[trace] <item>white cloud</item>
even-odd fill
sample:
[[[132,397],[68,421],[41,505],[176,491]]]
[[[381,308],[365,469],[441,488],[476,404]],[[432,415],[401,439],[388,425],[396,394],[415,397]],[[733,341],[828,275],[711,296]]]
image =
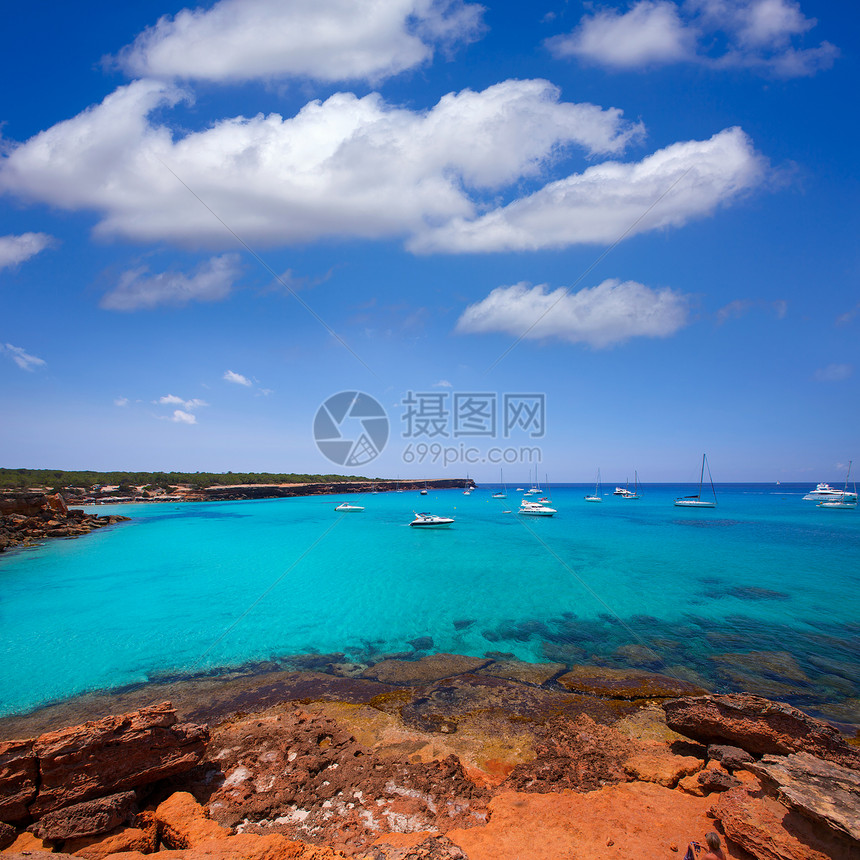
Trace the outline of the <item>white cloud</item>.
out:
[[[102,297],[99,305],[105,309],[125,311],[153,308],[160,305],[182,306],[192,301],[221,301],[229,295],[233,284],[239,275],[239,256],[235,254],[227,254],[215,257],[197,267],[196,271],[190,276],[179,272],[167,272],[150,274],[147,267],[141,267],[123,273],[116,288]]]
[[[246,377],[244,375],[228,370],[223,375],[223,380],[233,383],[248,387],[251,387],[253,383]]]
[[[174,422],[188,424],[196,424],[197,420],[196,416],[185,411],[176,409],[170,419],[170,420]]]
[[[524,177],[539,177],[574,145],[592,156],[602,153],[618,154],[643,132],[641,125],[625,122],[619,110],[559,101],[559,90],[544,80],[507,80],[478,93],[470,90],[448,94],[428,111],[412,111],[387,105],[377,93],[362,97],[340,92],[323,102],[310,102],[292,119],[273,115],[220,120],[205,130],[180,136],[149,119],[151,113],[187,97],[181,90],[146,79],[116,90],[100,104],[33,137],[9,153],[0,166],[0,189],[62,208],[100,212],[96,234],[210,247],[231,247],[236,240],[200,201],[204,201],[244,239],[257,245],[305,242],[332,235],[375,239],[408,236],[458,217],[471,219],[484,204],[482,195],[516,191]],[[131,286],[110,301],[135,303],[152,293],[163,297],[162,285],[141,275],[144,287]]]
[[[691,59],[695,54],[696,34],[681,21],[678,7],[672,2],[644,0],[623,15],[612,8],[584,17],[578,28],[571,35],[554,37],[547,42],[548,47],[558,57],[576,56],[599,64],[617,68],[636,68],[652,64],[677,62]]]
[[[825,41],[815,47],[801,48],[792,44],[818,23],[804,16],[797,0],[688,0],[678,3],[667,0],[640,0],[624,13],[612,8],[584,16],[573,32],[548,39],[547,45],[556,57],[575,57],[613,69],[627,69],[678,62],[695,62],[717,68],[752,68],[780,78],[807,76],[830,66],[839,52],[835,46]]]
[[[20,368],[26,371],[32,371],[38,367],[45,366],[46,362],[42,359],[29,354],[22,348],[13,345],[9,343],[4,344],[0,343],[0,354],[5,354]]]
[[[210,405],[206,401],[196,398],[188,400],[182,398],[171,394],[163,396],[153,403],[160,405],[173,405],[182,406],[184,410],[189,411]]]
[[[0,236],[0,269],[14,266],[29,259],[50,246],[54,240],[49,234],[29,232],[25,234]]]
[[[741,129],[732,127],[707,140],[676,143],[636,163],[606,162],[552,183],[528,197],[522,198],[473,220],[458,218],[411,241],[410,247],[416,251],[480,252],[560,248],[575,244],[615,242],[621,238],[668,226],[680,226],[692,219],[710,214],[715,208],[763,182],[767,167]]]
[[[524,283],[496,288],[483,300],[466,308],[457,323],[456,332],[464,334],[502,332],[518,338],[535,339],[556,338],[574,343],[584,343],[596,348],[609,347],[635,337],[667,337],[685,326],[688,318],[688,298],[684,294],[667,288],[654,290],[638,282],[607,279],[597,286],[572,293],[562,287],[548,293],[546,285],[532,286]]]
[[[127,406],[129,402],[128,398],[124,397],[119,397],[114,399],[114,405],[119,407],[123,407]]]
[[[859,303],[846,312],[840,315],[836,320],[836,325],[846,325],[851,323],[860,313],[860,303]]]
[[[452,386],[451,382],[447,380],[442,379],[437,382],[432,384],[432,387],[451,388]]]
[[[232,82],[256,78],[305,77],[323,81],[361,80],[378,81],[431,61],[437,43],[446,47],[475,40],[482,30],[483,6],[458,0],[375,0],[366,3],[353,0],[222,0],[208,9],[184,9],[172,18],[164,16],[118,55],[118,65],[135,77],[160,77]]]
[[[816,371],[815,378],[820,381],[831,382],[842,381],[850,377],[853,373],[853,366],[849,364],[839,363],[832,363]]]
[[[777,300],[770,302],[759,300],[755,301],[747,299],[733,301],[722,307],[716,312],[716,321],[719,326],[730,320],[741,318],[754,309],[758,308],[773,313],[776,318],[781,320],[786,317],[788,310],[788,303],[784,300]]]

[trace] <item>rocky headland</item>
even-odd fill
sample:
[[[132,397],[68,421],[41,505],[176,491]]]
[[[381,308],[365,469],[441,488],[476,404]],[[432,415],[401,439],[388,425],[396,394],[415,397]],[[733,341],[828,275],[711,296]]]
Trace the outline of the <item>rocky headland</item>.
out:
[[[712,695],[674,677],[639,671],[602,678],[589,668],[437,654],[412,660],[387,659],[373,665],[332,664],[320,669],[153,684],[71,702],[0,722],[0,799],[0,850],[11,858],[74,857],[118,860],[231,858],[253,860],[354,858],[362,860],[597,860],[634,857],[682,857],[688,842],[716,829],[733,860],[853,860],[860,857],[860,748],[854,739],[790,706],[747,694]],[[88,719],[69,728],[66,721],[75,714]]]
[[[58,493],[49,495],[45,494],[3,495],[0,499],[0,552],[13,547],[40,543],[50,538],[70,538],[87,534],[94,530],[130,518],[118,515],[100,516],[86,513],[78,509],[70,509],[62,495]]]

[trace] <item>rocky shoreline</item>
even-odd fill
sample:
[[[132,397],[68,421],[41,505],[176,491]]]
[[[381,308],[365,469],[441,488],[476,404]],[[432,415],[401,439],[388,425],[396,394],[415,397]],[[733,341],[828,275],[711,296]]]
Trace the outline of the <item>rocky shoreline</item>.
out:
[[[687,842],[717,829],[732,860],[845,860],[860,857],[860,745],[791,706],[744,694],[711,695],[670,677],[638,672],[606,681],[576,667],[438,654],[414,660],[391,659],[338,676],[312,671],[201,680],[195,685],[162,683],[76,704],[91,719],[68,729],[58,723],[74,712],[58,707],[0,723],[0,804],[0,849],[11,857],[68,856],[133,860],[155,854],[186,860],[221,857],[253,860],[353,858],[364,860],[561,860],[683,855]]]
[[[78,509],[69,509],[63,496],[59,493],[51,495],[39,494],[8,496],[0,498],[0,553],[12,547],[35,545],[51,538],[70,538],[88,534],[92,531],[122,521],[129,520],[129,517],[115,515],[101,516],[87,513]]]

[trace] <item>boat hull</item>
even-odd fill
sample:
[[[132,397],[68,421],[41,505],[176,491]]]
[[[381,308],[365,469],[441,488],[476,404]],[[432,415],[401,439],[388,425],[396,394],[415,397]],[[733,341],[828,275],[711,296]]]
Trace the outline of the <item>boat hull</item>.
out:
[[[701,508],[715,508],[717,502],[700,500],[689,500],[679,499],[674,501],[674,505],[678,507]]]

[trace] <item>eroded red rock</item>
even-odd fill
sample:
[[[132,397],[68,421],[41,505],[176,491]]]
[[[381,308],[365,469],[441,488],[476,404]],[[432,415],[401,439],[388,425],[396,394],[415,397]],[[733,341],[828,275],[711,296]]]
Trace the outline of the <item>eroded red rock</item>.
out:
[[[41,780],[37,797],[29,805],[30,814],[38,818],[53,810],[89,799],[141,786],[192,769],[202,758],[208,736],[207,727],[191,724],[177,724],[175,712],[170,702],[40,735],[33,744],[33,750],[38,759]]]
[[[816,825],[797,811],[790,810],[776,799],[760,792],[751,792],[741,786],[722,794],[712,809],[713,816],[721,822],[726,836],[758,860],[857,860],[858,845],[834,836],[829,831]]]
[[[128,823],[137,811],[135,792],[127,791],[74,804],[48,813],[29,828],[38,838],[49,840],[60,840],[109,832],[123,824]]]
[[[484,822],[489,791],[470,780],[456,756],[428,762],[395,760],[375,754],[329,718],[311,715],[295,708],[284,708],[215,730],[207,757],[206,768],[192,790],[206,799],[210,816],[227,828],[241,823],[243,832],[275,832],[342,850],[361,851],[382,832],[401,830],[444,831],[453,826],[469,827]]]
[[[38,761],[33,749],[33,739],[28,740],[0,742],[0,822],[15,822],[23,820],[28,817],[28,805],[37,795],[37,785]]]
[[[794,752],[807,752],[820,758],[851,768],[860,769],[860,749],[851,746],[835,728],[824,722],[816,719],[789,705],[745,694],[713,695],[666,701],[663,705],[669,727],[686,736],[705,743],[726,743],[737,746],[754,755],[775,754],[784,755]]]

